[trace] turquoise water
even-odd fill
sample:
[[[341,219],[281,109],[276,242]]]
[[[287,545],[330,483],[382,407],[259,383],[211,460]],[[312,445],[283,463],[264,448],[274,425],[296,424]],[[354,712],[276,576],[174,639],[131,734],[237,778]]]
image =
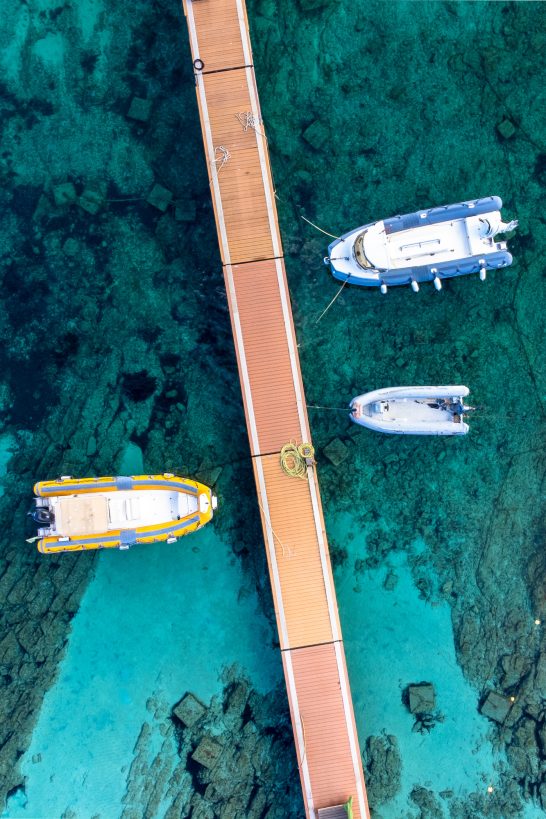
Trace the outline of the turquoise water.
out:
[[[190,688],[206,701],[219,691],[218,669],[237,663],[247,671],[257,689],[267,693],[282,677],[281,660],[271,644],[271,630],[260,609],[254,592],[237,600],[238,590],[246,584],[239,565],[226,545],[209,528],[193,538],[190,548],[173,550],[167,558],[160,547],[132,552],[123,563],[104,556],[84,597],[72,628],[69,650],[61,666],[57,685],[47,694],[22,770],[28,779],[25,810],[8,812],[12,816],[59,816],[69,807],[80,816],[116,816],[126,787],[126,771],[131,762],[136,739],[147,715],[146,703],[150,695],[164,704],[165,712]],[[31,761],[40,753],[40,763]]]
[[[7,816],[37,819],[203,815],[302,816],[265,560],[199,130],[187,40],[179,4],[167,0],[123,10],[107,0],[62,6],[42,0],[38,4],[7,7],[0,25],[3,205],[0,216],[2,262],[0,468],[3,513],[0,652],[4,688],[0,763]],[[269,141],[308,404],[342,407],[357,393],[393,384],[466,383],[477,408],[464,441],[381,437],[353,426],[342,411],[310,410],[356,715],[374,818],[391,819],[422,817],[538,817],[545,814],[544,632],[546,618],[543,493],[545,399],[542,243],[544,239],[544,5],[539,3],[282,1],[252,0],[249,11],[261,103]],[[24,539],[34,534],[25,517],[34,480],[62,474],[106,474],[142,462],[146,471],[178,470],[215,481],[221,509],[212,526],[173,547],[44,561]],[[388,295],[347,287],[319,323],[317,319],[339,289],[322,264],[329,239],[300,219],[301,214],[334,235],[365,222],[422,207],[491,194],[503,196],[505,217],[521,220],[510,246],[516,262],[505,272],[447,282],[443,291],[392,289]],[[223,769],[236,805],[188,759],[204,732],[224,744]],[[437,704],[428,727],[419,726],[404,701],[409,684],[432,683]],[[170,710],[190,690],[206,708],[205,727],[183,731]],[[489,690],[514,700],[503,726],[479,713]],[[348,458],[336,469],[322,453],[335,437],[347,445]],[[164,212],[147,201],[156,183],[173,195]],[[134,97],[152,102],[148,119],[128,116]],[[240,714],[233,704],[237,684],[250,692]]]

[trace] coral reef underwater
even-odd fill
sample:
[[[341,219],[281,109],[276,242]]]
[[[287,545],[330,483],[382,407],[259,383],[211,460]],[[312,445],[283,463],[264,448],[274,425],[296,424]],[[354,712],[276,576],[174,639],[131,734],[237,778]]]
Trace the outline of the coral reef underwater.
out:
[[[412,783],[403,812],[391,805],[402,787],[404,761],[396,735],[366,732],[371,701],[360,707],[356,640],[345,645],[371,802],[375,817],[537,817],[546,811],[546,610],[543,495],[546,374],[541,357],[544,342],[542,246],[545,238],[544,4],[536,3],[379,2],[351,4],[330,0],[250,0],[249,13],[262,110],[269,143],[308,404],[343,408],[356,393],[393,384],[466,383],[477,409],[466,440],[380,437],[357,428],[339,411],[310,410],[336,581],[343,589],[342,625],[366,607],[365,589],[378,572],[395,598],[400,557],[409,565],[415,596],[429,607],[450,607],[456,655],[500,763],[502,788],[437,793],[424,777]],[[130,442],[142,452],[147,471],[177,470],[216,482],[221,504],[214,526],[240,560],[275,630],[205,164],[184,21],[178,2],[163,0],[126,8],[107,1],[56,4],[42,0],[36,4],[7,4],[0,23],[1,189],[0,436],[2,496],[0,661],[2,675],[0,769],[3,799],[24,787],[18,763],[27,750],[45,693],[54,683],[81,599],[96,570],[96,557],[87,553],[44,560],[24,539],[34,533],[26,517],[33,481],[61,474],[110,474]],[[303,812],[283,690],[264,702],[242,672],[229,669],[222,682],[223,690],[192,727],[148,692],[150,719],[137,740],[120,816],[295,817]],[[442,293],[398,288],[387,295],[346,287],[323,318],[317,319],[339,288],[321,263],[329,240],[301,219],[302,215],[334,235],[379,218],[427,206],[492,194],[502,195],[507,216],[521,223],[510,243],[515,265],[480,282],[476,276],[447,282]],[[417,713],[414,755],[441,727],[436,709],[449,710],[446,702]],[[201,764],[219,751],[214,743],[229,747],[222,768]],[[236,769],[242,774],[237,793],[227,794],[225,778]],[[409,685],[439,684],[439,679],[403,679],[399,701]],[[165,748],[153,755],[161,735]]]

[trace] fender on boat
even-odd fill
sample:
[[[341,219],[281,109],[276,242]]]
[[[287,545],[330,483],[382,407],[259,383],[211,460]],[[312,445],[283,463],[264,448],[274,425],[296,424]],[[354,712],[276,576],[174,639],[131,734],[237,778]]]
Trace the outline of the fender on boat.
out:
[[[469,427],[465,422],[455,424],[453,421],[436,423],[432,426],[424,427],[424,425],[410,424],[399,421],[394,421],[386,422],[383,418],[382,422],[376,421],[371,417],[366,416],[359,418],[353,418],[354,422],[369,429],[387,434],[398,434],[436,436],[445,436],[464,435],[468,433]]]
[[[474,200],[470,200],[459,203],[442,206],[421,210],[413,213],[394,216],[384,220],[385,232],[389,234],[406,230],[424,225],[429,225],[480,214],[488,212],[502,210],[502,200],[497,195]]]
[[[479,272],[483,267],[487,270],[494,270],[511,265],[514,257],[507,251],[494,251],[496,252],[472,256],[462,260],[439,262],[433,264],[393,269],[381,273],[382,280],[388,285],[410,284],[412,280],[419,282],[433,281],[437,275],[440,279],[453,278]]]
[[[456,396],[465,397],[469,395],[469,388],[463,385],[448,385],[444,386],[411,386],[384,388],[376,390],[357,396],[352,400],[351,405],[358,403],[367,405],[377,401],[391,400],[429,398],[448,398]]]
[[[112,491],[169,489],[196,494],[198,493],[199,483],[190,479],[180,478],[171,474],[162,475],[146,475],[75,479],[71,478],[37,482],[34,486],[34,494],[41,497],[60,496],[81,493]]]

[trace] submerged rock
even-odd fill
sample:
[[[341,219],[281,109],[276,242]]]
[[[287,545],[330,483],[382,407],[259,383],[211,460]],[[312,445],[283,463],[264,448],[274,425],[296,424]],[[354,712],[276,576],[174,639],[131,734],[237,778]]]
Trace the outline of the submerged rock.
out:
[[[68,182],[57,185],[53,188],[53,193],[54,201],[57,206],[61,206],[74,203],[77,197],[75,186],[72,182]]]
[[[225,721],[242,726],[242,717],[248,698],[248,687],[243,681],[235,684],[228,692],[225,698]]]
[[[133,97],[127,116],[132,119],[143,122],[146,122],[150,119],[152,104],[151,100],[144,99],[139,97]]]
[[[154,714],[151,723],[146,722],[134,749],[134,757],[128,777],[122,819],[156,819],[156,806],[163,805],[161,816],[171,819],[189,816],[231,817],[238,819],[258,819],[274,815],[282,819],[303,815],[292,736],[284,692],[281,688],[264,696],[256,692],[234,667],[223,671],[224,691],[207,706],[192,693],[187,693],[171,711],[173,719],[168,719],[166,704],[153,695],[148,701],[148,712]],[[161,742],[161,748],[150,765],[152,748],[157,748]]]
[[[161,211],[165,212],[171,203],[173,198],[172,192],[160,185],[156,183],[150,192],[146,200],[149,204]]]
[[[398,583],[399,578],[393,571],[389,571],[387,574],[383,583],[383,587],[388,591],[393,591],[396,587]]]
[[[181,222],[194,222],[196,217],[196,205],[194,201],[190,199],[185,199],[185,200],[176,204],[175,211],[175,220]]]
[[[482,714],[492,720],[498,723],[502,723],[506,718],[512,707],[513,702],[507,697],[490,690],[486,696],[479,709]]]
[[[207,768],[213,768],[216,764],[222,753],[222,746],[210,737],[205,736],[201,741],[192,755],[191,758],[199,764]]]
[[[325,456],[329,459],[334,466],[338,466],[349,456],[349,448],[338,438],[334,438],[323,450]]]
[[[202,718],[206,711],[206,707],[191,693],[187,693],[177,705],[173,709],[173,715],[186,726],[192,727]]]
[[[75,257],[79,254],[80,250],[80,243],[76,239],[72,238],[68,238],[63,245],[63,251],[66,256],[71,257]]]
[[[433,711],[435,707],[435,693],[433,685],[429,683],[422,683],[415,685],[408,686],[408,693],[409,709],[412,714],[422,713],[429,713]]]
[[[427,819],[444,819],[444,813],[441,806],[436,799],[432,791],[423,787],[414,787],[410,794],[410,799],[417,805],[421,812],[421,817],[427,817]]]
[[[372,736],[367,739],[364,757],[365,775],[369,803],[372,808],[393,798],[399,792],[401,781],[402,761],[400,755],[397,739],[394,735],[386,735],[382,736]]]
[[[305,141],[310,145],[317,150],[321,150],[326,145],[330,138],[329,128],[319,120],[316,120],[305,129],[302,135]]]
[[[504,118],[501,122],[497,124],[497,130],[500,135],[505,139],[510,139],[516,132],[516,128],[513,122],[509,118]]]
[[[85,188],[79,198],[78,203],[81,208],[89,214],[94,215],[99,211],[103,204],[104,199],[100,192],[91,188]]]

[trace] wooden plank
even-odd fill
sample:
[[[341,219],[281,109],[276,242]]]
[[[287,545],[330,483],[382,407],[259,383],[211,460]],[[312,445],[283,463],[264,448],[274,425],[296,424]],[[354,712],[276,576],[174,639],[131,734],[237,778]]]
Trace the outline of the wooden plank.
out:
[[[317,536],[310,486],[308,481],[287,476],[280,467],[280,457],[276,454],[253,460],[255,472],[259,467],[263,472],[265,487],[265,498],[260,501],[261,514],[267,539],[268,559],[273,580],[272,587],[282,649],[325,643],[340,638],[340,628],[329,559],[325,543],[321,554],[321,544]]]
[[[192,48],[194,59],[201,59],[204,64],[204,72],[217,71],[248,65],[243,45],[243,38],[237,4],[232,0],[199,0],[190,4],[198,37],[197,48]],[[247,28],[246,11],[242,3],[243,19],[243,25],[245,32]],[[249,41],[246,48],[250,49]]]
[[[236,114],[249,115],[257,106],[251,101],[247,70],[236,70],[199,77],[198,99],[209,168],[216,221],[219,233],[226,236],[220,247],[224,264],[273,258],[281,244],[273,192],[270,186],[270,171],[264,135],[253,128],[245,129]]]
[[[196,74],[197,95],[234,336],[264,533],[307,818],[326,816],[353,796],[354,819],[369,817],[341,635],[316,471],[309,468],[307,481],[288,477],[280,467],[279,450],[288,440],[309,441],[309,428],[276,212],[273,181],[255,81],[244,0],[183,0],[188,22],[193,57],[206,63]]]
[[[291,702],[291,714],[295,733],[299,722],[305,739],[303,754],[297,746],[300,773],[305,762],[310,782],[315,810],[345,803],[352,795],[354,819],[369,816],[365,791],[359,787],[363,781],[362,765],[358,745],[351,747],[351,731],[355,740],[354,716],[350,696],[344,700],[343,692],[349,690],[342,644],[329,643],[325,645],[307,647],[283,652],[283,663],[287,677],[292,673],[297,693],[297,714]]]
[[[228,298],[231,314],[236,311],[240,324],[249,384],[252,395],[252,409],[257,429],[258,445],[254,446],[251,441],[252,455],[279,452],[283,445],[292,439],[302,441],[306,428],[302,430],[291,363],[288,336],[293,326],[287,327],[284,319],[276,261],[264,261],[244,265],[233,265],[230,271],[234,287],[227,286]],[[248,400],[246,400],[247,424],[250,428]]]

